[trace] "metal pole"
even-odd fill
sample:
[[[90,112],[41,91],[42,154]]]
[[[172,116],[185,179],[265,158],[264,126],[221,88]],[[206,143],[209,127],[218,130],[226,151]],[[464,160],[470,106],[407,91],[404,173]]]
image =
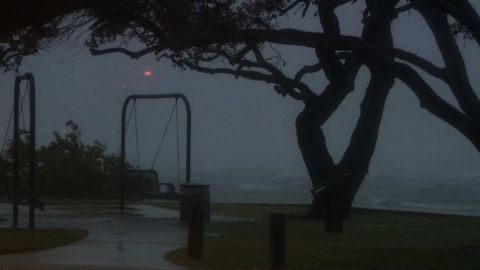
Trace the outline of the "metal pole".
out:
[[[183,101],[185,105],[187,115],[186,132],[186,177],[185,181],[186,183],[190,183],[191,179],[191,109],[190,104],[185,95],[179,94],[179,96]]]
[[[35,186],[36,154],[36,106],[35,102],[36,98],[35,91],[35,81],[32,73],[27,73],[24,75],[15,77],[14,96],[14,118],[13,141],[13,175],[12,192],[13,197],[12,226],[17,228],[19,221],[19,181],[20,159],[19,155],[20,131],[19,127],[20,107],[20,103],[22,98],[20,86],[21,82],[25,80],[29,82],[29,88],[25,94],[29,94],[29,136],[29,180],[28,184],[29,224],[29,228],[35,228],[35,222],[36,190]]]
[[[124,212],[125,208],[125,179],[126,161],[125,142],[126,122],[125,124],[126,117],[126,113],[128,105],[130,101],[134,97],[130,96],[124,101],[122,108],[121,127],[121,144],[120,177],[120,209],[122,213]]]
[[[29,227],[34,229],[35,225],[35,215],[36,193],[36,187],[35,183],[36,173],[36,102],[35,83],[33,75],[34,74],[28,73],[25,75],[25,79],[29,81],[29,89],[30,121],[30,125],[29,129],[30,135],[30,164],[29,199]]]
[[[13,202],[12,207],[12,227],[17,227],[18,225],[19,206],[18,205],[18,180],[19,176],[18,172],[19,166],[19,158],[18,154],[19,146],[19,110],[20,88],[21,77],[16,77],[15,81],[14,94],[14,118],[13,141],[13,174],[12,193],[13,197],[12,198]]]

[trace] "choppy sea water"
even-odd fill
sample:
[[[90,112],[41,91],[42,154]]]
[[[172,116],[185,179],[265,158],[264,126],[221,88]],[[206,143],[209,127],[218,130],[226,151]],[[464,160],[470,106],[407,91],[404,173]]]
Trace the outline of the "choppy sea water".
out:
[[[355,199],[354,206],[367,208],[397,210],[476,216],[480,216],[480,177],[461,178],[403,177],[391,177],[382,176],[378,177],[367,177]],[[239,177],[230,176],[215,176],[203,177],[196,179],[200,182],[210,184],[212,201],[228,203],[272,203],[295,204],[308,204],[312,198],[309,192],[310,183],[308,178],[303,176],[291,176],[263,177],[243,179]]]

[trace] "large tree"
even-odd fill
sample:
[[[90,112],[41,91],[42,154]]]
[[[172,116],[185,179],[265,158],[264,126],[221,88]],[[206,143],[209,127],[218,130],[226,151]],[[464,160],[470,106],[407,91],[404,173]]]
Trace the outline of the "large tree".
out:
[[[136,59],[149,54],[156,54],[159,58],[171,61],[180,68],[212,74],[224,74],[273,84],[277,93],[304,103],[304,109],[298,116],[295,124],[299,146],[315,192],[309,217],[343,217],[348,213],[356,193],[367,173],[376,144],[386,98],[397,80],[403,82],[418,98],[422,107],[463,134],[476,149],[480,151],[480,102],[470,81],[465,63],[457,42],[459,36],[480,44],[480,18],[469,0],[209,0],[183,0],[175,1],[153,0],[59,0],[58,9],[41,16],[39,27],[49,26],[54,35],[67,36],[76,30],[83,31],[87,37],[87,43],[93,55],[120,53]],[[335,162],[328,150],[322,127],[351,92],[356,90],[355,83],[362,65],[370,71],[370,77],[361,106],[360,114],[347,148],[340,161]],[[443,60],[443,66],[438,66],[419,55],[393,46],[395,39],[391,29],[392,24],[405,11],[421,16],[433,34],[436,46]],[[315,62],[306,64],[293,74],[285,72],[283,57],[276,48],[288,46],[311,51],[316,57]],[[344,35],[341,30],[341,21],[349,18],[338,17],[338,8],[352,4],[351,8],[363,8],[363,19],[357,23],[364,27],[358,36]],[[286,28],[287,17],[290,22],[302,16],[315,16],[319,22],[317,32],[307,31],[301,26],[295,28]],[[459,104],[458,108],[449,103],[436,93],[430,83],[432,79],[444,82],[449,88]],[[7,35],[21,42],[21,36],[35,28],[15,24]],[[312,76],[324,76],[328,83],[325,88],[310,84],[306,78]]]

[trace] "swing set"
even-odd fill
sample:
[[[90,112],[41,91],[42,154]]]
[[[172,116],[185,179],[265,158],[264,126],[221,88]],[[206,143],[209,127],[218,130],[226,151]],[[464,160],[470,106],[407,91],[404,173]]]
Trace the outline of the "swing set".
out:
[[[135,185],[139,190],[142,197],[169,200],[178,200],[180,196],[177,192],[174,184],[166,182],[160,182],[158,174],[153,168],[158,157],[174,114],[175,112],[176,126],[177,173],[177,179],[180,183],[180,161],[179,138],[178,109],[178,99],[182,100],[186,109],[186,143],[185,184],[189,184],[191,176],[191,109],[187,98],[182,94],[175,93],[171,94],[143,95],[129,95],[124,102],[122,110],[120,160],[120,208],[123,213],[125,207],[126,189],[131,190],[127,182],[135,181]],[[12,226],[17,228],[19,217],[19,205],[29,205],[29,228],[35,228],[35,209],[44,210],[44,203],[37,199],[36,190],[36,168],[37,164],[36,153],[36,122],[35,83],[33,74],[28,73],[15,77],[14,98],[14,104],[8,123],[0,153],[4,153],[8,141],[8,137],[13,120],[12,159],[12,172],[7,174],[8,168],[2,168],[0,178],[4,180],[9,199],[12,203]],[[140,169],[140,158],[136,104],[136,100],[151,100],[154,99],[174,99],[175,102],[155,154],[151,167],[147,169]],[[126,155],[126,131],[133,115],[135,119],[135,129],[137,152],[137,169],[127,168]],[[20,143],[25,141],[28,146],[28,166],[23,165],[25,158],[20,156]],[[29,107],[28,127],[24,111],[26,106],[24,101],[28,98]],[[127,120],[127,110],[131,101],[133,104]],[[21,86],[22,82],[26,82],[25,87],[22,92]]]
[[[166,136],[174,114],[175,114],[176,132],[177,168],[177,181],[180,182],[180,160],[179,137],[178,110],[178,99],[182,100],[185,105],[186,111],[186,150],[185,183],[190,183],[191,140],[191,112],[190,105],[187,98],[182,94],[175,93],[171,94],[135,95],[128,96],[124,102],[122,107],[120,161],[120,208],[123,213],[125,209],[126,191],[137,192],[141,197],[168,200],[178,200],[179,196],[174,185],[171,183],[159,181],[158,173],[154,170],[154,166],[158,157]],[[153,160],[149,169],[140,169],[140,154],[136,105],[136,100],[153,100],[162,99],[174,99],[175,101],[171,111],[166,125],[155,153]],[[133,115],[135,123],[135,133],[137,156],[137,169],[127,168],[126,155],[126,132]],[[128,106],[132,103],[130,110],[127,117]]]
[[[1,149],[1,153],[3,153],[7,144],[8,137],[13,118],[12,162],[12,172],[8,173],[4,172],[1,176],[5,183],[9,201],[12,201],[12,226],[17,228],[19,217],[19,205],[29,205],[29,228],[35,228],[35,207],[43,211],[44,209],[44,204],[36,199],[36,181],[35,177],[36,167],[36,126],[35,83],[33,74],[27,73],[24,75],[15,77],[14,96],[14,104],[8,122]],[[21,161],[20,152],[20,143],[26,140],[28,147],[28,166],[24,166]],[[28,126],[27,126],[24,113],[27,96],[29,105]],[[23,81],[27,82],[24,89],[20,88]]]

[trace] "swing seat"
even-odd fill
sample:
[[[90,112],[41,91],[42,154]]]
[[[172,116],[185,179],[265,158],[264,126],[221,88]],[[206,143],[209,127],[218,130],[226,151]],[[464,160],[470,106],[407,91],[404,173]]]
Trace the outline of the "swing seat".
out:
[[[179,200],[179,196],[174,185],[171,183],[158,183],[158,192],[156,198],[153,199],[170,200]]]
[[[178,200],[178,194],[175,187],[172,183],[163,182],[159,182],[158,173],[154,170],[129,169],[125,171],[126,180],[127,184],[127,190],[133,195],[149,199],[172,200]]]

